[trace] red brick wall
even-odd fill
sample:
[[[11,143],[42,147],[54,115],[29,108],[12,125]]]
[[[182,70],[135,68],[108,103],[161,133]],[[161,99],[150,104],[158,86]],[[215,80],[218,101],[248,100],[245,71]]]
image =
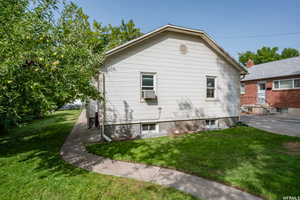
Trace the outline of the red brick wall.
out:
[[[245,83],[245,94],[241,94],[240,97],[240,99],[241,105],[250,104],[256,104],[257,102],[257,81],[248,81],[243,83]]]
[[[272,90],[272,88],[273,80],[277,80],[295,78],[300,78],[300,76],[291,76],[289,77],[279,78],[267,79],[263,80],[265,81],[267,82],[266,89],[267,87],[266,94],[266,99],[267,103],[273,107],[286,108],[288,107],[293,108],[300,108],[300,89],[280,90]],[[241,94],[241,105],[250,104],[256,104],[257,102],[257,82],[262,80],[259,80],[255,81],[248,81],[244,82],[245,84],[245,94]]]

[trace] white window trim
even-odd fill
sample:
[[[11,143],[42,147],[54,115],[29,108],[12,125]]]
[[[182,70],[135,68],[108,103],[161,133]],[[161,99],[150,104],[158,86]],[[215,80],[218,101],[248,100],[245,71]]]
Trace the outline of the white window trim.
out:
[[[296,90],[300,89],[300,87],[295,88],[294,83],[295,80],[300,80],[300,78],[295,78],[293,79],[283,79],[273,80],[272,85],[272,90]],[[287,80],[292,80],[292,86],[293,84],[292,88],[280,88],[280,81],[289,81]],[[275,81],[278,81],[279,85],[279,88],[275,88]]]
[[[207,75],[205,77],[205,98],[208,102],[210,100],[214,101],[217,100],[217,76]],[[209,78],[213,78],[215,80],[214,93],[214,97],[207,97],[207,89],[210,89],[208,88],[207,87],[207,79]]]
[[[142,91],[143,84],[142,86],[142,79],[143,81],[142,76],[145,75],[153,75],[153,79],[154,83],[153,85],[153,89],[156,95],[157,95],[157,73],[155,72],[140,72],[140,88],[139,93],[140,91],[140,96],[141,102],[145,102],[145,99],[141,96],[143,96],[142,93],[143,89]]]
[[[158,123],[152,122],[154,123],[148,122],[150,123],[141,123],[140,127],[141,131],[142,136],[143,135],[150,134],[158,134],[159,132],[159,127]],[[155,124],[155,130],[151,130],[149,131],[150,130],[144,131],[142,128],[142,126],[147,124]]]

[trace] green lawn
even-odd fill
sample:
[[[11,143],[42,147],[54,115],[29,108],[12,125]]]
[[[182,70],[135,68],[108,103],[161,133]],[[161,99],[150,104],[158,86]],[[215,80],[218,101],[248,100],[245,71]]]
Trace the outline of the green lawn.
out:
[[[60,148],[79,114],[79,111],[59,111],[43,120],[36,121],[31,124],[10,131],[8,135],[4,136],[0,136],[0,200],[31,200],[36,199],[43,200],[65,200],[74,199],[93,200],[132,199],[185,199],[194,199],[190,196],[173,189],[167,188],[156,185],[123,178],[102,175],[75,168],[61,160],[59,153]]]
[[[116,142],[105,144],[96,144],[88,147],[89,151],[100,155],[118,160],[132,161],[147,164],[167,167],[176,169],[221,182],[240,188],[254,194],[260,195],[267,199],[280,199],[284,196],[300,195],[300,143],[294,152],[282,146],[288,142],[299,142],[300,138],[277,135],[253,128],[249,127],[236,127],[224,130],[203,132],[198,134],[190,134],[174,138],[170,137],[166,137],[120,142]]]

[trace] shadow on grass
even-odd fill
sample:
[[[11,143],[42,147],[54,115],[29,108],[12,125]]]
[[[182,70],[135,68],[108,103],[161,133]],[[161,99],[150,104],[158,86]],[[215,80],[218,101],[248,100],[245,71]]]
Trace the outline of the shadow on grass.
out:
[[[83,170],[78,170],[62,160],[59,154],[60,149],[71,130],[79,114],[79,110],[75,111],[60,111],[41,120],[37,120],[24,126],[10,130],[8,134],[0,137],[0,158],[14,158],[16,162],[34,163],[35,169],[33,170],[45,172],[45,176],[41,176],[41,178],[45,177],[50,174],[53,175],[61,175],[61,174],[73,176],[86,172]]]
[[[300,155],[288,155],[282,144],[289,142],[300,142],[299,138],[277,135],[249,127],[237,127],[235,128],[219,131],[204,132],[199,134],[192,134],[174,138],[166,137],[150,139],[121,142],[114,142],[110,144],[98,144],[89,146],[88,150],[99,155],[113,159],[130,161],[172,168],[187,172],[193,174],[222,182],[261,196],[268,199],[279,199],[284,196],[295,195],[299,195],[300,182],[298,179],[300,176]]]

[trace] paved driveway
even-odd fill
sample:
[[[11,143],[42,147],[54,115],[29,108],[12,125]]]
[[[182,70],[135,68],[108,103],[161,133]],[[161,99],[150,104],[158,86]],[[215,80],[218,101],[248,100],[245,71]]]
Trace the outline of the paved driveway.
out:
[[[276,115],[245,115],[241,116],[241,121],[242,121],[250,126],[264,130],[275,133],[277,133],[285,135],[295,136],[300,137],[300,117],[293,116],[287,115],[278,114]]]

